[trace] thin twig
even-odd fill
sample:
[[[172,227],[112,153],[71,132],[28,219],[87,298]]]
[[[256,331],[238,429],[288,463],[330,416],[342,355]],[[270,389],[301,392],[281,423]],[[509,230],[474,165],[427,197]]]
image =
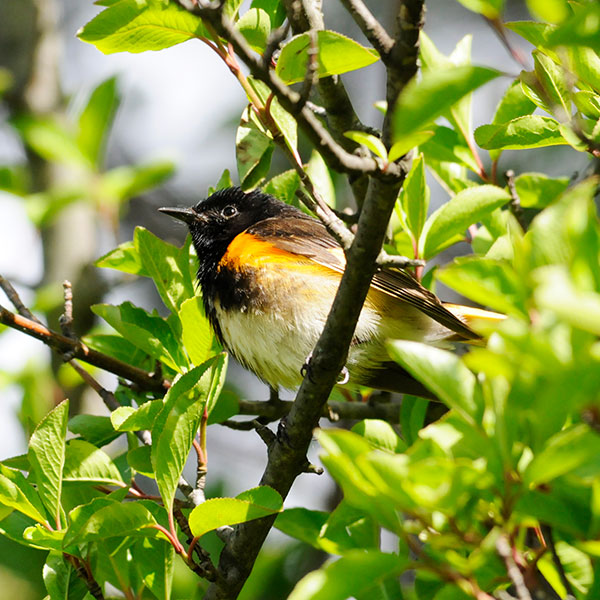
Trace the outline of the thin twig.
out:
[[[565,589],[568,595],[566,600],[570,600],[576,598],[575,592],[570,582],[567,577],[564,567],[557,552],[554,540],[553,532],[551,527],[542,523],[541,528],[545,542],[550,550],[553,562],[558,572],[561,582]]]
[[[211,23],[218,35],[229,41],[236,52],[247,66],[254,77],[267,85],[275,95],[284,109],[293,114],[299,98],[299,94],[287,86],[272,69],[266,68],[252,50],[241,33],[237,30],[232,22],[220,11],[205,2],[200,2],[193,12],[201,17],[205,23]],[[300,126],[326,159],[330,166],[340,172],[360,174],[371,174],[386,180],[395,179],[402,176],[402,168],[394,163],[384,172],[378,162],[370,157],[360,157],[348,151],[335,141],[331,134],[308,108],[305,107],[295,115]],[[176,0],[186,8],[189,3]]]
[[[317,31],[311,28],[308,32],[310,44],[307,53],[307,58],[306,71],[302,87],[300,92],[300,96],[296,105],[296,113],[301,111],[304,107],[309,99],[311,91],[318,80],[318,54],[319,52]]]
[[[341,0],[343,4],[365,36],[379,53],[385,65],[388,54],[394,46],[394,41],[379,21],[374,16],[363,2],[362,0]]]
[[[66,280],[63,282],[64,304],[64,313],[60,316],[59,321],[63,335],[70,338],[75,338],[73,331],[73,296],[72,285],[70,281]]]
[[[272,31],[269,35],[267,39],[265,51],[263,53],[262,58],[264,67],[269,68],[274,66],[273,59],[274,54],[279,48],[281,44],[288,34],[290,29],[290,24],[288,20],[282,26]]]
[[[512,548],[506,535],[500,535],[497,540],[496,547],[498,553],[503,560],[505,564],[508,576],[513,584],[519,600],[532,600],[531,595],[526,585],[523,574],[517,565],[513,557]]]
[[[403,268],[424,266],[426,261],[419,259],[413,259],[400,255],[391,255],[382,250],[377,260],[377,265],[381,268]]]
[[[519,48],[513,46],[508,37],[503,23],[499,18],[493,19],[486,19],[485,20],[496,34],[513,59],[526,70],[530,69],[526,60],[526,54]]]
[[[527,227],[524,217],[522,206],[516,189],[515,180],[515,173],[512,169],[505,172],[505,177],[507,181],[507,186],[511,197],[511,201],[509,205],[511,211],[521,226],[524,231],[526,231]]]
[[[24,304],[15,289],[10,282],[1,275],[0,276],[0,287],[4,292],[17,311],[20,315],[39,324],[43,324]]]
[[[90,348],[80,341],[69,338],[50,329],[36,319],[34,320],[12,312],[0,305],[0,322],[10,327],[37,339],[56,351],[61,355],[68,353],[73,357],[112,373],[137,384],[141,389],[151,391],[163,396],[170,386],[170,382],[166,379],[158,380],[154,378],[147,372]]]
[[[94,578],[89,568],[83,559],[63,552],[63,558],[70,563],[77,573],[79,577],[83,580],[91,596],[96,600],[105,600],[101,587]]]

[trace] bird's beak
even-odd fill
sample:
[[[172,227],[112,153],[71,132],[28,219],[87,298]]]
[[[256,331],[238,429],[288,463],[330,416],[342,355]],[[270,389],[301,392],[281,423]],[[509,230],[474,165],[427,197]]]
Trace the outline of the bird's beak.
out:
[[[176,207],[164,207],[157,209],[161,212],[175,218],[188,224],[190,224],[197,220],[197,215],[194,210],[190,208]]]

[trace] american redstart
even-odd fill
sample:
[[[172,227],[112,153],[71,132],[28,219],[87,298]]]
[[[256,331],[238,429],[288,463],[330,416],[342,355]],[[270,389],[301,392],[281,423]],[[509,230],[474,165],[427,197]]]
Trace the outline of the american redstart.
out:
[[[220,341],[241,364],[275,389],[281,387],[293,389],[302,382],[301,372],[323,329],[345,266],[344,251],[320,221],[260,191],[244,192],[237,187],[218,191],[192,208],[161,208],[160,211],[188,224],[199,261],[198,277],[206,312]],[[480,338],[468,325],[470,319],[499,320],[502,316],[491,312],[442,302],[405,270],[386,267],[376,272],[355,330],[346,365],[350,383],[391,391],[431,397],[431,393],[389,358],[385,345],[387,339],[405,339],[437,344],[449,341],[474,341]]]

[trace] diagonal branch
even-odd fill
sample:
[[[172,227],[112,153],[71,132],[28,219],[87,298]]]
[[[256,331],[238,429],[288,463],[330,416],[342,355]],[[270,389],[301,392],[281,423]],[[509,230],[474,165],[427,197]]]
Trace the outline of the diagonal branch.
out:
[[[359,219],[355,238],[347,253],[347,266],[323,331],[310,359],[309,377],[305,377],[285,422],[285,436],[280,436],[269,446],[267,463],[260,484],[271,486],[285,498],[297,476],[306,469],[306,455],[313,433],[331,391],[345,363],[355,327],[368,291],[398,192],[410,165],[410,160],[404,159],[393,165],[393,175],[389,178],[381,176],[381,171],[371,169],[370,161],[358,160],[367,167],[362,174],[372,175]],[[252,569],[257,556],[274,521],[274,516],[238,525],[227,539],[219,561],[220,580],[210,587],[205,597],[208,600],[236,599]],[[423,2],[407,2],[402,3],[398,19],[399,33],[388,68],[388,102],[394,103],[398,93],[417,70],[418,35],[423,23]],[[337,152],[344,152],[338,145],[334,153],[328,142],[307,131],[312,140],[327,151],[326,160],[336,168]],[[276,94],[285,109],[295,114],[287,92],[279,96],[279,81],[262,79]],[[220,15],[216,19],[213,13],[210,17],[214,28],[235,46],[238,42],[230,39],[227,25]],[[255,75],[269,78],[271,74],[255,71],[252,56],[245,57],[244,42],[235,49]],[[304,109],[298,113],[299,124],[304,129],[307,124]],[[384,132],[391,130],[391,110],[384,120]],[[410,4],[413,10],[406,10],[404,4]],[[358,174],[356,170],[345,170],[353,174]],[[328,160],[333,154],[334,162]]]
[[[382,163],[375,158],[358,156],[344,149],[309,108],[305,106],[298,110],[300,95],[286,86],[280,78],[260,60],[250,47],[243,36],[221,10],[210,5],[203,4],[196,6],[193,12],[211,25],[217,33],[231,44],[235,51],[247,66],[254,77],[267,85],[283,107],[295,117],[300,127],[334,170],[354,176],[369,175],[387,180],[397,180],[403,177],[403,169],[395,164],[389,164],[384,172]],[[184,6],[184,2],[178,1]]]
[[[394,41],[389,35],[383,26],[374,16],[362,0],[340,0],[350,14],[365,36],[379,53],[385,65],[387,56],[390,52],[394,45]]]
[[[143,389],[156,392],[163,395],[171,385],[168,380],[155,378],[150,373],[90,348],[80,341],[69,338],[50,329],[43,324],[12,312],[0,305],[0,323],[22,332],[41,341],[48,346],[62,355],[67,354],[73,358],[77,358],[83,361],[115,374],[136,384]]]

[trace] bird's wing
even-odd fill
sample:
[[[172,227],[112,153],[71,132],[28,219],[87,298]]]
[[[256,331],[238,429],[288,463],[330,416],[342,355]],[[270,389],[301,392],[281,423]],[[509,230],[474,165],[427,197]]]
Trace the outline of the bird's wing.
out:
[[[327,231],[324,225],[311,217],[300,215],[295,215],[286,219],[276,218],[266,219],[251,226],[246,232],[260,239],[267,240],[274,246],[284,251],[306,257],[319,264],[339,273],[343,273],[345,266],[344,252],[337,242]],[[414,277],[404,270],[393,268],[386,268],[376,272],[371,283],[371,287],[416,308],[428,316],[457,334],[461,339],[478,339],[481,337],[467,326],[463,320],[448,310],[434,294],[422,286]]]

